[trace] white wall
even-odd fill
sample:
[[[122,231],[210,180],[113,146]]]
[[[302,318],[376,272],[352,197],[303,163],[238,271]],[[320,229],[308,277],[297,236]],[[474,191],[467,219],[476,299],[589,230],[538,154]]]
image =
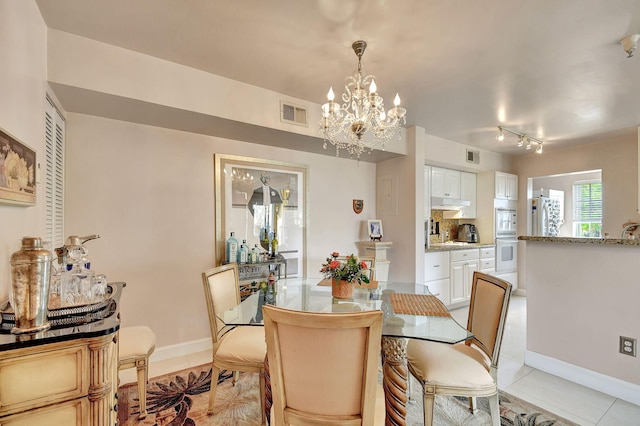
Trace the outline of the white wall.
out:
[[[18,2],[2,1],[0,5],[0,52],[2,52],[2,66],[0,66],[0,91],[2,98],[0,105],[0,128],[13,136],[36,151],[36,162],[44,164],[44,118],[46,67],[46,28],[34,1],[22,1]],[[0,204],[0,301],[7,298],[11,287],[10,270],[10,258],[12,253],[19,250],[22,236],[44,237],[44,200],[43,182],[36,186],[36,206],[25,207]]]
[[[638,404],[640,403],[640,358],[618,353],[619,336],[640,337],[640,325],[637,302],[640,298],[640,288],[637,281],[637,260],[640,253],[640,247],[585,244],[567,244],[526,241],[527,278],[527,364],[538,360],[540,355],[548,358],[539,364],[530,365]],[[567,367],[563,362],[587,370],[578,375],[572,374],[576,368]],[[607,377],[602,377],[589,371],[599,373]]]
[[[213,154],[220,153],[291,162],[309,166],[309,233],[307,266],[308,276],[318,276],[321,265],[331,252],[358,253],[356,242],[364,238],[362,223],[375,217],[375,164],[288,150],[78,114],[68,114],[67,127],[65,222],[67,235],[101,234],[101,238],[87,243],[94,271],[106,274],[109,281],[126,281],[127,285],[122,301],[123,325],[147,324],[157,332],[159,347],[188,342],[209,337],[209,329],[200,273],[214,266],[214,191]],[[352,199],[364,199],[364,211],[358,215],[352,209]]]
[[[606,140],[598,143],[576,146],[555,150],[547,150],[541,155],[527,155],[514,157],[514,168],[519,177],[519,195],[527,194],[527,182],[529,178],[600,169],[602,170],[603,208],[603,232],[609,233],[611,237],[619,236],[622,229],[622,224],[629,221],[640,221],[640,216],[637,211],[638,199],[638,188],[637,138]],[[518,211],[526,211],[528,201],[526,197],[520,196],[518,202]],[[527,235],[526,221],[519,221],[518,230],[518,235]]]

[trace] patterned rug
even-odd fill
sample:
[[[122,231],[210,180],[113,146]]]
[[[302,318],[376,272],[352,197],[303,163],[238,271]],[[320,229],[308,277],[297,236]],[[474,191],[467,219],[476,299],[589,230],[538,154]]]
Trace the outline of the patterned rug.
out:
[[[143,420],[138,420],[139,404],[136,383],[123,385],[119,389],[118,421],[120,426],[146,425],[153,426],[255,426],[260,425],[258,378],[257,374],[241,373],[238,381],[234,386],[231,373],[224,371],[220,375],[213,416],[207,416],[208,394],[211,377],[211,370],[208,364],[150,379],[147,389],[147,404],[148,416]],[[501,391],[500,400],[501,426],[573,426],[577,425]],[[474,415],[469,412],[464,398],[436,397],[434,425],[478,426],[491,424],[487,398],[478,398],[479,412]],[[407,405],[407,426],[423,425],[422,399],[419,386],[412,390],[412,399]]]

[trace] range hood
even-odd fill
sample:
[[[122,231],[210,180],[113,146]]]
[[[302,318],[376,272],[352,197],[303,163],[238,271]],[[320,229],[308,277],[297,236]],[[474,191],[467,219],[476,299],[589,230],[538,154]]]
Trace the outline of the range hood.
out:
[[[471,205],[471,202],[468,200],[457,199],[442,197],[431,197],[431,209],[436,210],[458,210],[463,207],[467,207]]]

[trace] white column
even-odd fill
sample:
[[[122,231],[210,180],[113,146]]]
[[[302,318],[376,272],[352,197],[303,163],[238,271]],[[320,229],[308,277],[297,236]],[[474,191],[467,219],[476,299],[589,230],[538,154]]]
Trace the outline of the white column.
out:
[[[375,279],[378,281],[387,281],[388,277],[390,262],[387,256],[387,251],[392,247],[392,242],[363,241],[359,242],[360,248],[361,256],[371,257],[375,259]]]

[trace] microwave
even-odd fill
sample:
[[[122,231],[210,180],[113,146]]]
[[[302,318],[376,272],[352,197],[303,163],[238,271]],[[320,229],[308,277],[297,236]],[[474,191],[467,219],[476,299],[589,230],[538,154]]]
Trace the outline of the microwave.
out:
[[[499,208],[495,210],[495,238],[506,237],[515,237],[517,232],[517,214],[516,210],[512,209],[503,209]]]

